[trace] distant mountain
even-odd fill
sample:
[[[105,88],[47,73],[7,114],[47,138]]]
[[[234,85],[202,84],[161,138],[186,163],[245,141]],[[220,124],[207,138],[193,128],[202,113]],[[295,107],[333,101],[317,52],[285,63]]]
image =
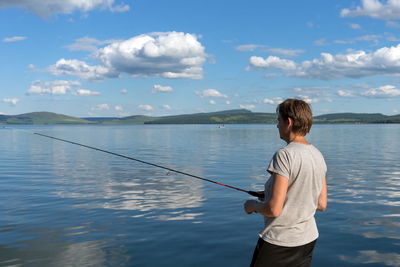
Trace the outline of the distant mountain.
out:
[[[118,118],[111,120],[100,122],[103,124],[143,124],[158,119],[158,117],[153,117],[140,115],[136,115],[134,116],[124,117],[122,118]]]
[[[0,123],[5,122],[7,120],[7,116],[5,115],[0,115]]]
[[[388,123],[400,123],[400,114],[398,115],[389,116],[384,120],[381,122]]]
[[[85,117],[81,118],[81,119],[94,122],[101,122],[110,121],[118,119],[118,117]]]
[[[86,124],[91,123],[90,121],[65,115],[48,112],[34,112],[30,113],[16,115],[2,115],[0,118],[0,123],[11,124]]]
[[[335,113],[333,114],[328,114],[316,116],[314,118],[314,123],[396,123],[400,122],[400,115],[393,116],[389,116],[378,113]]]
[[[236,109],[216,112],[188,114],[169,116],[155,117],[139,115],[124,117],[120,118],[114,117],[103,117],[79,118],[48,112],[36,112],[17,115],[0,115],[0,124],[96,124],[107,125],[130,124],[264,124],[271,124],[276,123],[276,113],[260,113],[254,112],[244,109]],[[400,123],[400,115],[389,116],[378,113],[337,113],[314,116],[314,123]]]
[[[254,113],[248,110],[242,109],[240,110],[231,110],[218,112],[190,114],[174,116],[161,117],[157,119],[146,122],[144,124],[246,124],[269,123],[274,123],[276,120],[276,113]]]

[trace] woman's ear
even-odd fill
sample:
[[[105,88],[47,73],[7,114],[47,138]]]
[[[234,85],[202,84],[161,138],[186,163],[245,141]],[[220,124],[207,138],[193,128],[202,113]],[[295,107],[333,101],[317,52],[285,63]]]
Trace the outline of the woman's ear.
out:
[[[293,120],[292,118],[288,117],[288,126],[290,129],[291,130],[293,126],[294,121]]]

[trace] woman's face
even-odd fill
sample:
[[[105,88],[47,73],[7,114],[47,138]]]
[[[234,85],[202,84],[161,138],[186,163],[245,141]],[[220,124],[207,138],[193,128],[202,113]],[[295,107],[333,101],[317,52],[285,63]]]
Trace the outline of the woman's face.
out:
[[[289,120],[284,120],[279,113],[277,120],[277,127],[279,131],[279,134],[281,139],[286,141],[289,137],[290,135]]]

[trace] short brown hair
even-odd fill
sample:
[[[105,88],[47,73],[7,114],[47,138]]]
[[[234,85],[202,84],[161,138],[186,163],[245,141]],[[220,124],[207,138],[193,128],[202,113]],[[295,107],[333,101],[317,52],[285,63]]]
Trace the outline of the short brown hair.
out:
[[[293,124],[292,131],[297,134],[305,136],[310,130],[312,125],[313,119],[312,112],[311,108],[309,104],[302,100],[296,99],[288,99],[277,106],[276,110],[277,114],[281,116],[281,118],[287,121],[289,117],[293,120]]]

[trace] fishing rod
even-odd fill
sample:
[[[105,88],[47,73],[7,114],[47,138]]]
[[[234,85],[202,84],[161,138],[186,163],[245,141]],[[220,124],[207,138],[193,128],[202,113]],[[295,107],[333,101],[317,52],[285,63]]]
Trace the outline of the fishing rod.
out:
[[[71,141],[39,133],[33,133],[36,135],[68,143],[94,150],[109,154],[127,159],[139,162],[145,164],[160,168],[173,172],[187,176],[205,181],[212,183],[232,189],[239,191],[244,192],[252,196],[263,198],[265,194],[257,192],[245,190],[237,187],[232,186],[215,181],[195,175],[177,170],[149,162],[138,159],[128,156],[112,152],[98,148],[86,145]]]

